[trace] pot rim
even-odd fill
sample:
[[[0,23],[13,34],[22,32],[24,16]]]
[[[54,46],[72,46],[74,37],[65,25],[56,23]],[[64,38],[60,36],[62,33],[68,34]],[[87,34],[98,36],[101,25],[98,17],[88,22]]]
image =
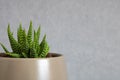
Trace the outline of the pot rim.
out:
[[[50,52],[49,54],[55,55],[51,57],[41,58],[18,58],[6,57],[4,54],[6,53],[0,53],[0,59],[5,59],[9,60],[7,59],[14,60],[47,60],[52,59],[63,58],[63,55],[58,53],[52,53]]]

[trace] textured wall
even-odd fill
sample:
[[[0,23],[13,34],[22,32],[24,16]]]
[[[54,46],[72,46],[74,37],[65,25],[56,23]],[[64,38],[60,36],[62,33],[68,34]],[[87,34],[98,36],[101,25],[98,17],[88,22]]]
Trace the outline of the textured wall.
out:
[[[28,28],[29,22],[31,20],[33,20],[33,22],[36,29],[39,24],[43,25],[42,26],[42,36],[45,32],[46,33],[48,37],[47,38],[49,43],[51,47],[51,52],[56,52],[64,54],[67,63],[69,80],[120,80],[120,34],[120,0],[0,0],[0,41],[6,45],[8,48],[9,46],[8,39],[7,37],[6,30],[8,22],[10,23],[13,31],[17,30],[17,29],[19,22],[23,22],[23,27]],[[1,47],[0,48],[1,53],[3,51]]]

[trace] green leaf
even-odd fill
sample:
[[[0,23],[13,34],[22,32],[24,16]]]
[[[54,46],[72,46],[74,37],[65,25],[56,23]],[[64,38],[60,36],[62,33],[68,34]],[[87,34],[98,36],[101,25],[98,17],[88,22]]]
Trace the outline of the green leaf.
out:
[[[49,51],[49,47],[47,43],[45,43],[42,51],[40,55],[40,57],[45,58],[47,55]]]
[[[24,58],[28,58],[28,57],[32,58],[36,58],[40,57],[42,58],[46,57],[47,53],[48,55],[49,48],[48,43],[46,41],[46,35],[44,36],[40,44],[39,45],[40,31],[40,25],[37,31],[34,31],[34,35],[33,37],[32,30],[32,21],[30,21],[29,30],[28,28],[28,32],[26,35],[26,31],[22,28],[22,24],[20,24],[18,29],[17,32],[17,36],[18,40],[17,42],[13,36],[13,34],[10,29],[10,25],[8,23],[8,30],[7,28],[8,33],[8,37],[10,42],[11,47],[13,51],[12,53],[9,53],[5,46],[2,44],[1,43],[2,48],[6,51],[6,54],[12,57],[20,58],[18,57]]]
[[[43,57],[42,58],[46,57],[49,51],[49,47],[47,42],[46,41],[46,35],[45,35],[40,45],[40,53],[39,57]]]
[[[28,51],[28,47],[26,34],[24,29],[23,31],[23,35],[21,37],[21,41],[22,39],[21,44],[23,52],[27,53]]]
[[[37,31],[37,37],[36,48],[38,54],[40,49],[39,44],[40,32],[40,25]]]
[[[10,30],[10,25],[8,23],[8,30],[7,28],[8,33],[8,37],[10,42],[11,47],[14,53],[19,53],[19,49],[20,47],[19,43],[15,40],[11,31]]]
[[[18,29],[17,32],[18,43],[21,43],[21,36],[23,31],[22,28],[22,24],[20,24]]]
[[[34,29],[34,38],[33,43],[34,41],[35,48],[37,48],[38,41],[37,36],[37,34]]]
[[[25,30],[22,29],[22,25],[20,24],[17,34],[18,39],[18,43],[22,45],[22,47],[26,45],[27,40]]]
[[[28,58],[28,55],[26,53],[22,52],[22,54],[24,58]]]
[[[39,44],[40,32],[40,25],[37,31],[37,36],[38,42]]]
[[[35,30],[34,31],[34,40],[32,41],[36,42],[37,40],[37,34]]]
[[[30,21],[30,24],[27,36],[27,40],[29,44],[30,48],[32,44],[32,21]]]
[[[30,57],[33,58],[34,58],[35,54],[37,54],[36,51],[35,46],[34,48],[34,44],[30,50]]]
[[[20,54],[14,53],[5,53],[11,57],[16,58],[20,58],[22,56]]]
[[[22,29],[22,25],[20,24],[17,34],[18,38],[18,41],[20,45],[20,52],[18,53],[26,52],[24,53],[28,53],[28,47],[27,38],[25,30]]]
[[[0,44],[6,53],[8,53],[9,52],[5,46],[1,43]]]
[[[34,54],[34,58],[38,58],[38,54]]]

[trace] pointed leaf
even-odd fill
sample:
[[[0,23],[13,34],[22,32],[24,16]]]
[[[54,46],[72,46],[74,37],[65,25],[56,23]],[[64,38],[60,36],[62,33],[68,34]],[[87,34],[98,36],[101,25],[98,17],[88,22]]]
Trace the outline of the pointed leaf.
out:
[[[30,49],[30,57],[33,58],[34,58],[35,53],[36,55],[36,50],[34,46]]]
[[[38,41],[37,38],[37,34],[34,30],[34,40],[33,41],[35,45],[35,49],[37,46]]]
[[[49,51],[49,47],[46,41],[46,35],[45,35],[40,45],[40,53],[39,57],[43,57],[42,58],[46,57]]]
[[[14,53],[19,53],[19,50],[20,46],[16,40],[15,40],[11,31],[10,30],[10,25],[8,23],[8,30],[7,28],[8,33],[8,37],[10,42],[11,47]]]
[[[6,53],[8,53],[9,52],[5,46],[1,43],[0,44]]]
[[[32,21],[30,21],[30,24],[27,36],[27,40],[30,47],[32,44]]]
[[[23,32],[22,28],[22,24],[20,24],[17,32],[18,43],[21,43],[21,37]]]
[[[14,58],[20,58],[21,57],[20,54],[14,53],[5,53],[8,55]]]
[[[22,54],[24,58],[28,58],[27,54],[23,52],[22,53]]]
[[[21,43],[22,51],[26,53],[28,52],[28,50],[27,39],[26,34],[24,29],[23,32],[21,36]]]
[[[39,44],[40,32],[40,25],[37,31],[37,36],[38,42]]]

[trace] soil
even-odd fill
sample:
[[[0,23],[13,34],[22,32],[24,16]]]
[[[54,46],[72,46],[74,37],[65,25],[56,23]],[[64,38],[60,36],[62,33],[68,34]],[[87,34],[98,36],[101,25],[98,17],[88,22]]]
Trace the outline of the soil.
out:
[[[52,53],[47,53],[49,54],[45,57],[48,58],[53,57],[57,57],[62,56],[60,54]],[[4,53],[0,53],[0,57],[11,57],[9,56]]]

